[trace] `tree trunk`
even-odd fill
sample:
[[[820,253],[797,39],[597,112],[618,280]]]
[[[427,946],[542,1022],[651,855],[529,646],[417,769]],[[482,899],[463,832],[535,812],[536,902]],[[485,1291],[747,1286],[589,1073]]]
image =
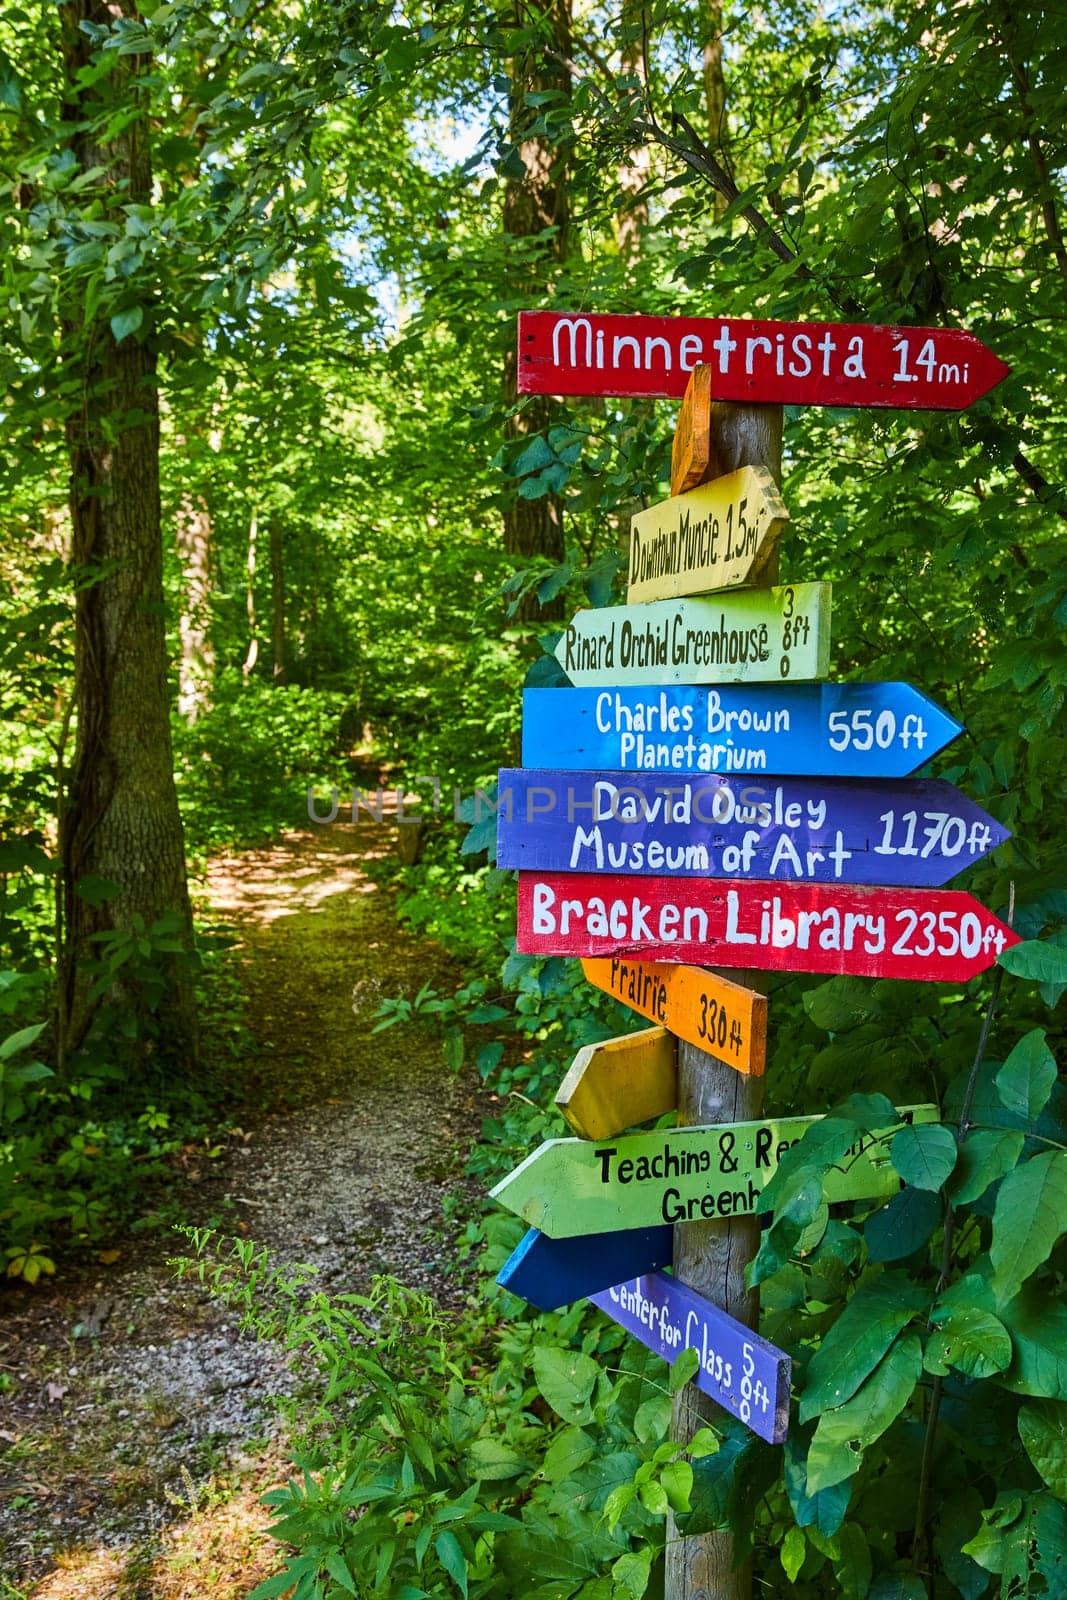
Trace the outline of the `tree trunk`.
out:
[[[173,775],[163,598],[156,359],[149,345],[130,335],[118,344],[105,320],[85,320],[80,298],[72,296],[64,330],[69,362],[85,400],[68,422],[73,562],[99,572],[94,583],[78,585],[75,621],[76,746],[60,833],[63,874],[63,960],[57,1018],[60,1059],[82,1044],[100,1001],[90,998],[88,965],[102,954],[92,935],[146,927],[170,912],[173,932],[187,948],[192,938],[182,827]],[[80,170],[100,169],[80,198],[97,200],[100,212],[124,220],[123,205],[152,203],[152,184],[147,118],[138,114],[139,74],[150,66],[145,56],[119,56],[102,79],[83,22],[110,24],[120,7],[93,0],[65,0],[61,7],[64,122],[70,126],[69,147]],[[122,967],[106,998],[122,1008],[143,1056],[195,1062],[197,1035],[195,1003],[188,960],[170,954],[161,960],[166,986],[159,1002]],[[89,877],[111,880],[118,892],[105,900],[80,896],[75,887]],[[122,13],[135,16],[132,4],[123,0]]]
[[[272,607],[271,632],[273,668],[273,681],[277,684],[285,681],[285,599],[282,527],[280,519],[276,515],[271,517],[269,524],[269,539]]]
[[[732,171],[729,156],[729,125],[727,119],[722,47],[723,21],[721,0],[708,0],[706,23],[708,31],[704,48],[704,75],[709,134],[709,146],[727,171]],[[726,211],[728,203],[725,197],[716,191],[714,197],[714,210],[717,218]]]
[[[258,533],[258,514],[254,509],[250,518],[248,540],[246,595],[246,607],[249,629],[249,643],[245,659],[242,665],[242,673],[247,681],[257,663],[259,646],[255,606],[255,579]]]
[[[566,155],[545,133],[533,131],[535,121],[555,106],[530,107],[525,97],[553,91],[570,98],[571,19],[570,0],[550,0],[541,13],[519,0],[513,20],[516,27],[528,28],[540,21],[543,37],[512,62],[511,135],[525,172],[507,179],[503,208],[509,298],[534,302],[548,294],[555,267],[566,258],[569,216],[566,182]],[[565,552],[561,502],[554,494],[530,500],[515,496],[504,512],[504,549],[520,562],[541,556],[561,565]],[[550,397],[536,395],[506,419],[505,436],[517,441],[547,431],[552,411]],[[562,598],[541,607],[532,593],[525,598],[518,614],[525,620],[562,616]],[[505,359],[505,401],[513,409],[517,397],[515,348],[511,345]],[[532,242],[547,230],[543,243]]]
[[[179,622],[180,647],[178,710],[191,727],[200,715],[210,709],[215,666],[214,646],[211,635],[211,596],[212,524],[209,510],[203,500],[185,494],[179,508],[176,532],[176,543],[182,574],[183,597]]]
[[[649,220],[647,191],[651,173],[651,146],[642,142],[628,151],[618,173],[620,204],[616,225],[616,235],[620,254],[630,262],[638,257]],[[631,90],[636,100],[643,97],[647,86],[643,32],[646,10],[640,0],[622,0],[622,77],[637,86]],[[637,108],[643,114],[644,106],[640,103]]]

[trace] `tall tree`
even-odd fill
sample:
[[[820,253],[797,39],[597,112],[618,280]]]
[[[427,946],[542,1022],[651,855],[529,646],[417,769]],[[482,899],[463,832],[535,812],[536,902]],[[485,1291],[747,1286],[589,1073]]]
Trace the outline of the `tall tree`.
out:
[[[61,826],[64,902],[63,968],[58,1013],[61,1048],[67,1054],[83,1041],[95,1011],[87,964],[101,952],[96,936],[151,926],[168,913],[173,937],[188,948],[192,938],[182,828],[173,773],[162,584],[157,363],[150,339],[135,336],[145,319],[143,307],[132,306],[105,318],[82,296],[71,292],[64,305],[66,366],[84,399],[67,419],[74,568],[90,576],[77,589],[75,661],[76,748]],[[123,231],[131,211],[152,205],[152,172],[146,99],[147,55],[99,52],[92,35],[117,19],[140,20],[133,1],[65,0],[60,10],[63,81],[62,123],[80,183],[82,204]],[[119,969],[111,993],[133,1019],[167,1043],[168,1054],[187,1057],[196,1050],[197,1019],[188,963],[176,952],[167,958],[162,999]],[[111,898],[79,891],[87,878],[115,885]]]
[[[570,97],[571,0],[549,0],[543,8],[518,0],[511,21],[521,45],[511,61],[510,152],[503,207],[508,293],[515,301],[546,295],[556,269],[566,258],[569,230],[566,145],[560,139]],[[541,556],[558,565],[565,555],[562,504],[556,494],[527,499],[518,493],[507,503],[504,516],[504,548],[520,562]],[[517,409],[517,362],[513,343],[505,356],[506,438],[516,442],[543,432],[550,426],[551,401],[536,396]],[[540,607],[533,591],[528,591],[518,613],[524,618],[559,614],[559,602]]]

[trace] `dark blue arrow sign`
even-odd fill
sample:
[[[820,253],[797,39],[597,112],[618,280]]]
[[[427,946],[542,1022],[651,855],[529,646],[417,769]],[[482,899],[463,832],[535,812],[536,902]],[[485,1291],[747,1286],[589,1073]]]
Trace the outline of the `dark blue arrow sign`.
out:
[[[668,1225],[552,1239],[536,1228],[529,1229],[499,1273],[496,1282],[543,1311],[551,1311],[623,1281],[671,1264],[674,1230]]]
[[[910,684],[890,682],[699,687],[630,687],[529,689],[523,695],[523,764],[528,767],[681,773],[767,773],[843,777],[901,777],[920,767],[961,732],[961,725]]]
[[[499,773],[497,865],[501,867],[543,871],[602,872],[680,877],[723,877],[795,882],[833,882],[871,885],[938,886],[1011,837],[1008,831],[947,782],[932,780],[872,780],[721,776],[688,777],[665,774],[505,769]]]
[[[777,1444],[787,1436],[791,1363],[789,1356],[684,1285],[658,1271],[588,1297],[637,1339],[670,1363],[685,1349],[692,1348],[698,1352],[699,1366],[693,1383],[763,1438]]]

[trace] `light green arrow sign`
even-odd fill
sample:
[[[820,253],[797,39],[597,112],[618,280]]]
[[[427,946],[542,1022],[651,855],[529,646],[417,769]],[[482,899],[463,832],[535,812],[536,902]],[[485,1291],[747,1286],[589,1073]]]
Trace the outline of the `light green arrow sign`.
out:
[[[831,585],[822,582],[737,591],[696,599],[672,599],[578,611],[560,638],[554,654],[575,686],[685,685],[772,682],[825,677],[829,667]]]
[[[813,1116],[685,1128],[618,1137],[606,1143],[567,1138],[546,1141],[492,1190],[492,1197],[548,1236],[557,1238],[697,1220],[712,1220],[753,1213],[785,1150],[822,1118]],[[824,1178],[824,1196],[829,1203],[887,1197],[899,1190],[899,1179],[889,1161],[889,1142],[902,1123],[936,1122],[938,1114],[933,1104],[899,1109],[901,1124],[868,1133],[857,1132],[857,1143]]]

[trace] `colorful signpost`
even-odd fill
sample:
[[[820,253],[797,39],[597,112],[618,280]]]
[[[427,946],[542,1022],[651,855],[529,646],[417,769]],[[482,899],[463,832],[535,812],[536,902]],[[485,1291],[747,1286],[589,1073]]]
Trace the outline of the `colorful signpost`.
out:
[[[541,1310],[550,1311],[637,1276],[671,1264],[674,1231],[668,1224],[655,1227],[581,1235],[568,1238],[551,1238],[537,1229],[529,1229],[496,1277],[499,1284]]]
[[[518,388],[520,393],[681,398],[697,363],[710,364],[710,390],[715,399],[754,404],[959,410],[968,407],[1002,380],[1011,369],[973,335],[962,330],[861,324],[801,323],[741,319],[521,312],[518,321]]]
[[[648,961],[713,962],[718,966],[963,983],[991,966],[1003,950],[1019,942],[1019,936],[967,894],[960,892],[692,879],[530,872],[519,874],[517,950],[528,954],[602,956],[634,954]]]
[[[788,512],[767,469],[746,467],[640,512],[631,521],[627,603],[693,595],[755,581],[774,553],[788,522]]]
[[[606,1144],[578,1139],[546,1140],[491,1191],[491,1197],[550,1237],[555,1238],[755,1214],[762,1191],[777,1170],[782,1154],[823,1118],[810,1115],[623,1135]],[[827,1203],[887,1197],[900,1189],[900,1181],[888,1158],[889,1141],[903,1123],[937,1121],[935,1105],[901,1108],[899,1124],[869,1133],[859,1132],[852,1150],[824,1176],[823,1189]]]
[[[960,734],[961,725],[908,683],[888,683],[697,686],[528,689],[523,694],[522,758],[526,767],[619,771],[761,773],[838,777],[887,778],[905,776],[929,760]]]
[[[592,1302],[669,1363],[688,1347],[696,1350],[701,1360],[693,1383],[765,1439],[778,1444],[787,1437],[791,1360],[786,1354],[675,1279],[657,1271],[591,1295]]]
[[[582,959],[583,973],[587,980],[647,1018],[663,1025],[676,1037],[712,1055],[745,1075],[760,1076],[764,1071],[766,1050],[767,999],[752,990],[699,967],[627,960]]]
[[[661,873],[671,877],[735,877],[777,881],[938,886],[1011,836],[1008,831],[952,786],[938,780],[875,781],[717,776],[699,778],[570,770],[504,769],[499,775],[497,866],[569,872]]]
[[[676,1038],[660,1026],[590,1045],[579,1050],[556,1095],[556,1103],[568,1124],[582,1138],[598,1140],[609,1139],[625,1130],[675,1110],[677,1103]]]
[[[828,669],[829,647],[830,584],[816,583],[735,592],[712,598],[655,601],[644,604],[579,611],[564,631],[554,652],[565,673],[577,686],[763,682],[823,676]]]

